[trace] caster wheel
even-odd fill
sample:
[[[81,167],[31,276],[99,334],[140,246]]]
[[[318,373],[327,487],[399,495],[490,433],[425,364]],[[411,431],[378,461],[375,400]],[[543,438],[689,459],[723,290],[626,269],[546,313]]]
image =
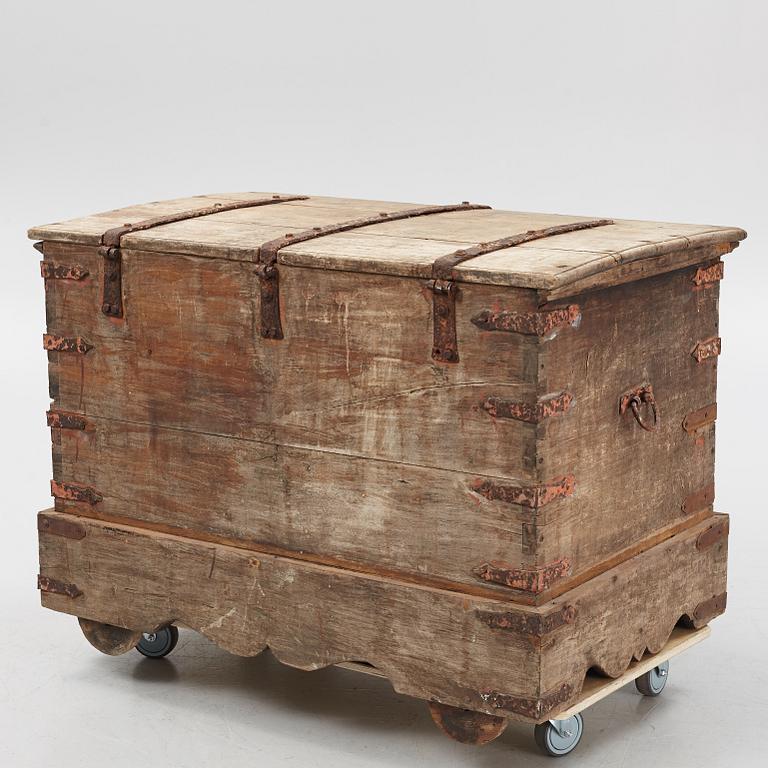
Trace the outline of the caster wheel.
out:
[[[149,633],[143,633],[136,647],[139,652],[146,657],[151,658],[161,658],[167,656],[175,648],[178,641],[179,635],[177,627],[170,625]]]
[[[573,751],[580,741],[583,733],[583,720],[581,714],[577,714],[565,720],[552,720],[535,726],[534,734],[536,743],[545,754],[554,757],[558,757],[566,755]]]
[[[669,667],[669,662],[666,661],[643,675],[635,679],[635,684],[638,691],[645,696],[655,697],[659,695],[665,687],[668,679]]]

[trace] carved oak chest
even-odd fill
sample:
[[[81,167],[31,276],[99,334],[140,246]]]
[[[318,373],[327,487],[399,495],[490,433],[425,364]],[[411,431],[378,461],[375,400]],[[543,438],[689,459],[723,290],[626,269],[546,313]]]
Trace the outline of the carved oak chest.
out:
[[[434,206],[263,193],[236,193],[157,202],[34,228],[45,282],[50,383],[54,509],[39,514],[41,591],[44,606],[75,615],[96,647],[117,654],[177,623],[193,628],[235,654],[254,655],[268,647],[284,662],[305,669],[362,661],[390,679],[396,690],[432,701],[436,718],[445,726],[452,707],[489,716],[484,726],[509,719],[541,723],[578,700],[588,670],[616,678],[645,654],[660,652],[680,622],[700,628],[725,609],[727,517],[713,513],[719,282],[723,275],[722,259],[746,234],[735,228],[508,212],[468,203]]]

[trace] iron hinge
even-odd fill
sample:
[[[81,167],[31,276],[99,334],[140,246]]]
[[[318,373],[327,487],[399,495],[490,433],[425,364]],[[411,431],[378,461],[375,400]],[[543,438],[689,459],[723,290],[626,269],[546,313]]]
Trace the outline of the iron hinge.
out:
[[[84,593],[75,584],[63,582],[63,581],[42,575],[38,575],[38,589],[46,593],[62,595],[71,598],[77,598]]]
[[[504,398],[489,396],[481,403],[482,407],[492,418],[517,420],[529,423],[537,424],[545,419],[559,413],[566,413],[570,408],[574,399],[573,395],[567,391],[554,396],[545,396],[534,403],[508,400]]]
[[[570,326],[578,328],[581,318],[581,313],[578,305],[570,305],[563,308],[526,312],[501,311],[497,312],[487,309],[483,310],[472,318],[471,322],[481,330],[512,333],[542,337],[553,335],[557,331]]]
[[[457,286],[452,280],[440,279],[432,279],[428,284],[430,289],[433,293],[433,341],[432,356],[435,360],[452,363],[458,362],[459,357],[456,330],[456,304]]]
[[[107,316],[119,318],[123,317],[122,284],[122,259],[119,246],[101,246],[99,250],[103,263],[103,286],[101,311]]]
[[[501,483],[487,478],[480,478],[472,484],[472,490],[489,500],[521,505],[533,509],[538,509],[558,499],[573,495],[575,485],[575,476],[567,475],[542,484],[529,486],[518,486]]]

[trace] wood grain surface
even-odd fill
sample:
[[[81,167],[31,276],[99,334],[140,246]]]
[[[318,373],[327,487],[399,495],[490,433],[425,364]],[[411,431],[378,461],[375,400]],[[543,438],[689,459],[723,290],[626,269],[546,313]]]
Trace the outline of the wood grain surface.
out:
[[[482,330],[473,319],[486,312],[529,313],[539,311],[535,291],[475,285],[462,288],[458,305],[459,366],[441,365],[430,360],[431,304],[422,280],[299,268],[282,270],[285,341],[265,342],[254,329],[259,293],[250,263],[126,250],[124,260],[125,319],[111,320],[99,313],[101,260],[93,247],[48,242],[45,262],[57,266],[78,263],[89,273],[82,281],[47,279],[48,333],[84,338],[91,347],[87,354],[49,353],[53,409],[90,425],[83,431],[54,428],[54,481],[92,487],[101,499],[91,512],[258,544],[403,575],[465,584],[467,589],[504,591],[513,599],[539,602],[697,522],[712,510],[711,503],[683,511],[684,500],[713,481],[714,424],[689,433],[681,426],[687,414],[715,401],[716,357],[697,364],[690,353],[697,341],[717,335],[717,284],[694,286],[695,266],[607,289],[547,305],[547,310],[576,305],[579,321],[542,336]],[[559,581],[538,596],[478,581],[477,568],[492,561],[511,569],[539,568],[564,560],[568,564]],[[661,429],[651,435],[618,413],[618,397],[645,380],[653,384],[661,407]],[[484,405],[490,398],[533,406],[555,392],[569,392],[570,409],[534,424],[495,416]],[[509,494],[486,489],[533,489],[572,476],[573,490],[541,507],[509,502]],[[61,499],[56,507],[84,511],[84,502]]]
[[[595,667],[611,677],[619,676],[633,659],[661,649],[681,617],[700,627],[724,609],[724,599],[710,601],[725,592],[726,537],[703,549],[696,546],[699,536],[715,524],[723,530],[722,516],[702,523],[539,607],[521,606],[285,558],[136,528],[80,518],[87,534],[80,540],[52,533],[62,526],[40,524],[40,560],[43,579],[77,585],[79,596],[42,592],[43,606],[137,632],[176,621],[192,627],[234,654],[254,655],[269,647],[282,662],[308,671],[344,661],[366,661],[384,673],[397,691],[452,706],[533,722],[576,700],[588,670]],[[72,517],[47,510],[41,517],[55,519]]]
[[[614,226],[563,235],[475,258],[457,268],[457,276],[463,281],[555,290],[591,278],[610,283],[622,275],[621,267],[636,262],[662,260],[668,270],[684,265],[686,251],[719,245],[729,250],[747,235],[740,228],[625,220],[615,220]],[[333,235],[286,248],[280,253],[280,262],[299,266],[412,276],[428,277],[433,259],[469,244],[491,241],[519,233],[596,216],[572,216],[492,210],[482,210],[443,214],[405,221],[376,224],[356,232]],[[180,222],[126,236],[123,246],[148,251],[170,252],[249,261],[260,244],[289,232],[412,207],[420,204],[315,197],[258,209],[244,209],[190,221]],[[42,240],[97,245],[103,232],[112,227],[158,215],[273,194],[256,192],[200,196],[141,205],[30,229],[29,237]]]

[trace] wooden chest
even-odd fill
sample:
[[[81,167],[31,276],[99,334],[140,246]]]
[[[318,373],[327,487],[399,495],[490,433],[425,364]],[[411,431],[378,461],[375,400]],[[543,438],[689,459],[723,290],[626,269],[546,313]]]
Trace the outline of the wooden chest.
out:
[[[647,651],[658,652],[680,620],[702,627],[725,607],[727,517],[713,513],[720,258],[746,236],[741,229],[508,212],[467,204],[433,206],[240,192],[152,203],[31,229],[44,256],[50,384],[55,509],[39,514],[42,604],[119,630],[113,650],[130,648],[138,633],[177,622],[192,627],[236,654],[255,655],[268,646],[285,662],[308,670],[340,662],[367,662],[385,674],[399,692],[495,716],[539,722],[576,699],[590,668],[615,677]]]

